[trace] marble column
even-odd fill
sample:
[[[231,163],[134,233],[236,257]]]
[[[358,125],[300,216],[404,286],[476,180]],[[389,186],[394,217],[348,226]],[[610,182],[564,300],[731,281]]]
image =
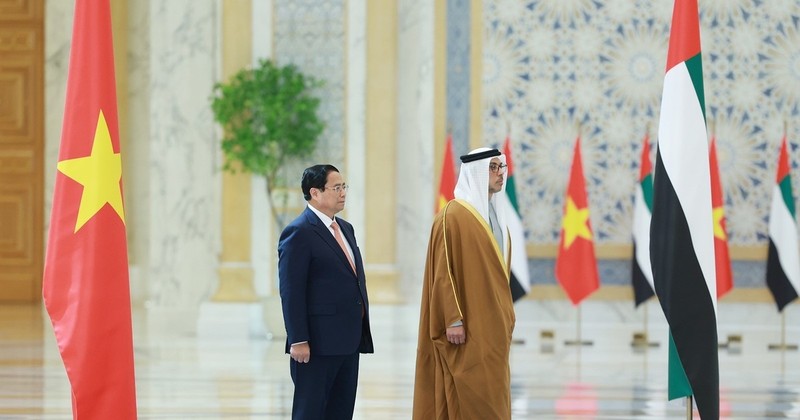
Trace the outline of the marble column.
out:
[[[253,270],[251,262],[251,196],[251,176],[240,171],[236,173],[225,172],[222,176],[222,251],[220,256],[219,279],[218,287],[211,300],[217,302],[253,302],[257,300],[253,282]],[[250,66],[252,57],[251,44],[252,35],[251,24],[252,9],[251,0],[223,1],[221,10],[222,26],[221,31],[222,81],[225,82],[243,68]]]
[[[397,178],[396,203],[397,219],[397,263],[399,270],[402,295],[413,301],[417,301],[421,288],[428,238],[433,215],[435,181],[438,177],[434,170],[434,145],[438,142],[443,143],[444,137],[437,137],[435,131],[437,116],[434,105],[435,91],[435,70],[434,49],[435,3],[427,0],[398,0],[398,64],[397,120]]]
[[[134,164],[146,179],[134,211],[143,213],[148,220],[140,226],[141,232],[134,246],[146,253],[140,273],[147,283],[148,326],[154,329],[168,328],[180,332],[194,332],[200,303],[208,300],[217,285],[218,258],[220,251],[220,205],[221,161],[218,130],[213,121],[209,102],[212,86],[219,78],[219,2],[214,0],[177,0],[166,2],[154,0],[145,3],[131,2],[137,19],[130,29],[138,35],[140,44],[130,59],[143,58],[146,63],[131,63],[131,78],[143,83],[131,98],[144,107],[130,110],[138,119],[147,121],[147,130],[131,140],[131,146],[142,159]],[[137,25],[146,23],[147,28],[140,31]]]
[[[398,281],[396,236],[397,232],[396,218],[397,170],[396,165],[398,114],[397,116],[398,70],[398,37],[397,0],[382,1],[367,4],[367,40],[366,139],[365,194],[368,211],[365,215],[365,245],[361,247],[365,262],[365,269],[369,283],[370,299],[374,302],[396,302],[401,300]]]

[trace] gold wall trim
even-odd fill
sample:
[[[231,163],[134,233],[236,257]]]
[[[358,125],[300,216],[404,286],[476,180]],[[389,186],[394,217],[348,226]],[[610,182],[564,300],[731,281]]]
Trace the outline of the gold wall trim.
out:
[[[365,241],[363,245],[366,274],[376,289],[371,294],[379,291],[375,303],[399,300],[399,277],[396,270],[396,242],[397,232],[396,213],[397,179],[396,175],[397,109],[397,70],[398,20],[396,0],[387,0],[378,2],[367,2],[366,47],[367,78],[366,91],[365,208],[369,209],[365,215]],[[375,267],[390,267],[381,270]]]
[[[736,261],[766,261],[768,249],[767,246],[731,246],[729,249],[731,260]],[[606,245],[595,245],[595,252],[598,259],[632,259],[633,248],[631,244],[623,244],[613,245],[610,244]],[[533,245],[529,244],[526,248],[527,254],[529,258],[555,258],[557,254],[558,245],[554,244],[542,245]]]
[[[439,187],[443,163],[444,149],[448,128],[446,120],[446,108],[447,100],[446,96],[447,76],[446,65],[447,25],[446,0],[436,0],[434,7],[434,118],[433,126],[434,130],[434,174],[432,178],[435,183],[433,189],[434,203],[438,203]]]
[[[735,288],[718,301],[721,303],[769,303],[773,302],[772,296],[767,288]],[[629,301],[633,302],[633,292],[631,286],[621,285],[610,285],[608,286],[602,286],[595,292],[590,295],[586,300],[611,301]],[[552,300],[567,300],[567,297],[560,285],[533,285],[530,292],[523,299],[539,301]]]
[[[471,22],[470,43],[470,118],[469,129],[470,149],[486,146],[483,137],[483,103],[482,99],[483,51],[483,38],[484,34],[483,13],[483,0],[471,0],[470,5],[470,18]]]
[[[596,244],[595,249],[596,258],[601,259],[631,259],[633,250],[632,245],[607,245],[597,246]],[[527,253],[529,258],[554,258],[557,256],[558,246],[554,244],[552,245],[529,245],[526,247]]]
[[[254,286],[253,271],[251,261],[251,175],[242,173],[232,174],[225,171],[222,175],[222,203],[221,238],[222,246],[220,260],[218,289],[211,300],[220,302],[251,302],[257,300]],[[252,60],[252,2],[248,0],[222,1],[222,80],[226,81],[239,70],[251,64]]]

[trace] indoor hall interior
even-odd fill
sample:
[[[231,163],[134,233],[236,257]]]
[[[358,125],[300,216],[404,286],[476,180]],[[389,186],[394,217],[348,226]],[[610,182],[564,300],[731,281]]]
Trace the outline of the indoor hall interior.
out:
[[[349,188],[342,218],[352,224],[364,262],[376,353],[362,356],[356,419],[410,419],[422,276],[431,226],[445,190],[447,145],[452,145],[452,178],[458,177],[458,157],[480,146],[497,147],[513,159],[514,192],[521,229],[520,251],[530,290],[515,305],[517,321],[511,353],[512,410],[515,419],[683,419],[687,413],[683,400],[667,401],[667,323],[656,298],[634,307],[634,215],[640,208],[645,156],[656,165],[674,0],[109,0],[124,212],[129,281],[139,417],[145,419],[232,419],[289,418],[293,388],[283,344],[277,273],[277,243],[282,226],[306,207],[298,184],[303,168],[321,162],[338,166]],[[800,2],[793,0],[698,0],[706,140],[714,140],[722,196],[713,213],[717,237],[728,245],[733,288],[716,302],[722,419],[800,418],[800,352],[771,349],[769,345],[800,344],[800,301],[794,300],[779,312],[766,281],[772,232],[798,232],[793,210],[800,205]],[[60,166],[76,0],[0,0],[0,419],[70,419],[70,390],[51,324],[42,304],[43,275],[57,179],[66,180]],[[292,66],[324,83],[312,90],[320,100],[318,116],[324,128],[306,157],[286,161],[279,187],[269,197],[265,176],[225,171],[224,130],[216,121],[211,103],[215,85],[264,61]],[[580,138],[587,207],[600,287],[574,307],[555,274],[575,143]],[[773,200],[787,179],[794,185],[794,196],[786,200],[785,229],[770,229]],[[565,344],[579,338],[593,343],[585,347]],[[786,142],[786,166],[779,164],[779,152]],[[270,204],[285,197],[285,205],[274,213]]]

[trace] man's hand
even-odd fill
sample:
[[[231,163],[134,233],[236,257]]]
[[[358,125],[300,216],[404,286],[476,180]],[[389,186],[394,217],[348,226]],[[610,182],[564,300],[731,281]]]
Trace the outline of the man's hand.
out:
[[[447,340],[452,344],[460,345],[458,344],[464,344],[466,340],[466,336],[464,327],[462,324],[461,326],[447,327],[446,332]]]
[[[310,359],[310,347],[308,342],[292,345],[290,348],[290,357],[294,360],[299,363],[308,363]]]

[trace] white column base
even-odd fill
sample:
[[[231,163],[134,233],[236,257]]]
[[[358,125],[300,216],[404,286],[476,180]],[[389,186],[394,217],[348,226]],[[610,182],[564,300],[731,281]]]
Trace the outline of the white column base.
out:
[[[199,340],[204,338],[246,340],[254,338],[267,338],[267,331],[263,321],[263,305],[259,302],[203,302],[200,306],[199,315],[197,319],[197,336]]]

